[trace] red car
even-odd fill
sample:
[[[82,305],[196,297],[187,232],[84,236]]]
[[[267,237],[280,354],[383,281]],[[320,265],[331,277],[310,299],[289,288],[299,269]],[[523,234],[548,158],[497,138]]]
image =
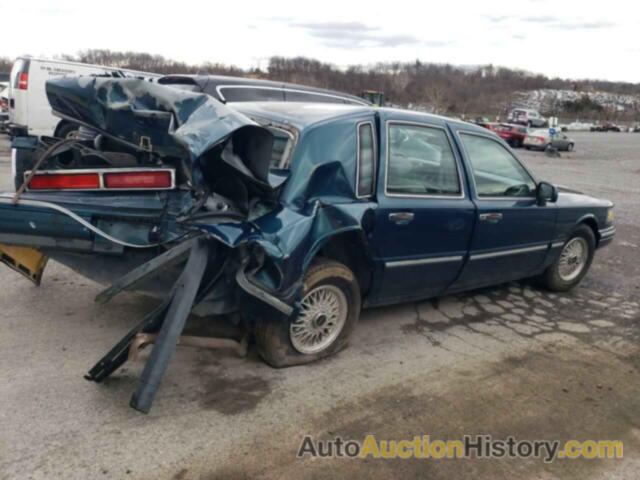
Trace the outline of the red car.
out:
[[[501,124],[493,128],[493,132],[494,131],[511,146],[514,148],[518,148],[522,147],[526,136],[528,131],[526,127],[520,125],[508,124]]]

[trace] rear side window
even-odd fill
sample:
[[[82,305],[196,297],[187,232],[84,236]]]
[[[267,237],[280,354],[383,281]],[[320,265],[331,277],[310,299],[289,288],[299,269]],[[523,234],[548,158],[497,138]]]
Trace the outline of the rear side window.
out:
[[[373,195],[375,180],[375,170],[376,152],[373,125],[370,123],[362,123],[358,125],[358,146],[357,169],[357,197],[368,197]]]
[[[231,87],[219,87],[219,91],[225,102],[241,102],[264,101],[284,101],[284,95],[283,90],[276,88],[244,87],[229,86]]]
[[[461,196],[461,187],[455,157],[447,135],[443,129],[439,128],[400,123],[388,125],[388,155],[386,193],[391,194],[418,196],[431,196],[436,195]]]

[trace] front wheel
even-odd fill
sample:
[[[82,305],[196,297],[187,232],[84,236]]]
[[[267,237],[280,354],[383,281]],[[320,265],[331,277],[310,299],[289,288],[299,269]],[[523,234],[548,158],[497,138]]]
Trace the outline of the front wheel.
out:
[[[586,225],[582,225],[575,229],[563,246],[560,254],[553,264],[544,272],[540,278],[543,285],[550,290],[555,291],[568,291],[577,285],[587,273],[590,267],[594,255],[596,242],[594,233],[590,227]]]
[[[291,319],[260,319],[256,326],[256,341],[259,354],[270,365],[277,368],[304,364],[329,356],[345,346],[358,321],[361,304],[359,285],[350,269],[342,264],[332,260],[322,259],[311,266],[304,279],[302,297],[299,314]]]

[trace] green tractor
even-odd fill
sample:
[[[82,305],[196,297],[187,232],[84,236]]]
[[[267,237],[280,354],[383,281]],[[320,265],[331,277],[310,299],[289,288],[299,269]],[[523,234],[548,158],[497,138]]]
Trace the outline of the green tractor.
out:
[[[371,90],[366,90],[362,92],[361,97],[362,98],[372,103],[373,104],[381,107],[384,106],[384,93],[379,91]]]

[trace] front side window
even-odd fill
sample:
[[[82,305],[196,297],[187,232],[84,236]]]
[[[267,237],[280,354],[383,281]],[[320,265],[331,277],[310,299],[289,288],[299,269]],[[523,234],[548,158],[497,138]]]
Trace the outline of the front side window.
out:
[[[388,128],[388,156],[386,192],[390,194],[419,195],[461,195],[461,189],[455,157],[446,133],[443,129],[431,127],[403,124],[390,124]]]
[[[533,179],[516,158],[503,146],[495,140],[481,136],[466,134],[460,134],[462,141],[469,160],[471,164],[478,197],[532,197],[535,193],[536,185]]]
[[[358,126],[358,156],[357,197],[363,197],[372,196],[374,187],[375,167],[376,156],[374,136],[373,131],[373,127],[371,123],[363,123]]]

